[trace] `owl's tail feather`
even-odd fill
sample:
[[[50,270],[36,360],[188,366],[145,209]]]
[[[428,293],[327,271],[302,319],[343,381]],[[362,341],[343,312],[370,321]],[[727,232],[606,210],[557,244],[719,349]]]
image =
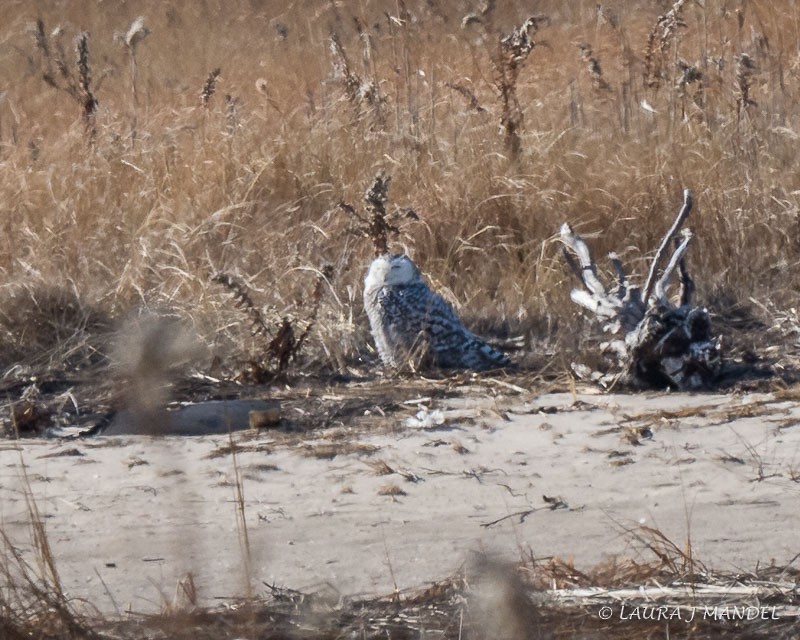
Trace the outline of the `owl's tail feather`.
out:
[[[506,367],[511,365],[511,361],[507,355],[483,341],[476,338],[476,339],[467,344],[462,356],[463,366],[470,369],[479,370],[485,370]]]

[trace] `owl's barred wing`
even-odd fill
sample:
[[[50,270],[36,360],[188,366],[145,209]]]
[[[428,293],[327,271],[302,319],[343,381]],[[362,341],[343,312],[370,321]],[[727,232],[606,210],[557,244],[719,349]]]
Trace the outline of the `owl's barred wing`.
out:
[[[385,365],[394,367],[402,365],[410,352],[415,334],[419,334],[419,329],[414,330],[414,318],[418,317],[414,310],[414,306],[401,296],[397,295],[395,287],[383,287],[376,289],[367,289],[364,293],[364,303],[370,324],[371,332],[381,359]]]
[[[429,323],[430,290],[422,284],[405,286],[384,288],[377,297],[381,312],[381,328],[386,342],[396,350],[396,364],[402,363],[410,354],[428,349],[429,341],[426,330]]]
[[[463,326],[450,305],[439,295],[420,282],[412,285],[383,288],[375,298],[373,308],[367,308],[378,350],[384,363],[398,365],[411,354],[423,350],[427,360],[435,366],[450,368],[487,369],[509,365],[509,360],[506,356],[477,337]]]

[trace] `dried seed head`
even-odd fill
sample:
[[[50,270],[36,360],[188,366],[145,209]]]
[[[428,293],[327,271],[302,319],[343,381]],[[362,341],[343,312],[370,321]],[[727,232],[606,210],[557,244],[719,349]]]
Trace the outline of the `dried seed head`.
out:
[[[611,90],[611,87],[607,80],[603,77],[603,73],[598,58],[593,55],[592,47],[587,43],[578,43],[578,47],[580,51],[580,58],[586,63],[592,82],[594,90]]]
[[[473,92],[462,84],[456,83],[451,83],[447,82],[446,86],[462,95],[467,100],[469,108],[479,113],[485,112],[487,110],[482,106],[481,106],[477,98]]]
[[[77,101],[83,106],[83,117],[90,145],[94,145],[96,134],[96,127],[95,118],[98,102],[91,88],[91,81],[88,42],[89,36],[88,32],[83,32],[78,37],[76,41],[78,76],[78,87],[74,88],[74,80],[69,80],[72,84],[71,92]]]
[[[125,44],[131,49],[133,49],[151,33],[144,23],[144,16],[139,16],[130,26],[124,37]]]
[[[49,56],[49,48],[46,35],[44,32],[44,25],[43,21],[40,17],[33,26],[28,29],[33,38],[36,46],[42,51],[45,56]]]
[[[751,106],[757,106],[757,102],[750,97],[750,91],[752,84],[752,76],[759,70],[754,60],[747,53],[741,53],[736,60],[737,104],[740,112]]]
[[[261,312],[254,303],[246,286],[236,278],[226,273],[223,272],[212,275],[211,281],[224,287],[230,292],[234,302],[234,307],[244,312],[249,318],[251,323],[250,328],[252,335],[257,336],[268,336],[272,333],[265,320]]]
[[[388,200],[388,188],[392,178],[382,168],[376,175],[374,181],[366,191],[364,197],[367,206],[368,216],[361,215],[352,205],[342,202],[337,206],[357,219],[360,224],[356,230],[360,235],[369,237],[372,241],[376,257],[388,253],[389,236],[400,233],[400,228],[390,222],[389,218],[401,213],[409,220],[418,219],[417,214],[412,210],[397,209],[392,215],[386,213],[386,204]]]
[[[79,74],[79,80],[82,91],[88,91],[91,82],[89,61],[88,58],[88,40],[89,36],[88,32],[83,32],[77,37],[76,42],[77,63]]]
[[[225,96],[226,106],[226,133],[230,136],[234,134],[239,127],[238,108],[240,104],[240,100],[227,93]]]
[[[756,64],[750,56],[746,53],[741,53],[737,59],[737,64],[739,65],[740,69],[745,70],[748,74],[752,74],[757,68]]]
[[[662,69],[668,50],[678,28],[683,28],[687,26],[681,16],[686,0],[677,0],[668,12],[658,17],[655,25],[649,34],[645,54],[645,85],[651,88],[658,88],[662,79]]]
[[[536,15],[529,18],[519,27],[511,32],[500,40],[501,49],[512,63],[516,65],[520,63],[526,59],[537,43],[533,40],[533,36],[537,33],[541,24],[550,25],[550,20],[548,16],[540,15]]]
[[[597,21],[598,25],[609,24],[614,29],[619,29],[619,18],[616,12],[605,7],[599,2],[596,6]]]
[[[216,84],[222,69],[216,67],[209,75],[200,94],[200,99],[202,106],[207,107],[210,99],[213,95],[216,89]]]
[[[361,80],[355,73],[351,71],[349,61],[337,34],[331,33],[329,42],[331,53],[333,58],[334,74],[335,78],[343,80],[346,86],[349,95],[357,93],[358,86],[361,84]]]
[[[279,22],[275,24],[274,28],[278,37],[284,40],[288,37],[289,33],[289,28],[284,24]]]
[[[367,190],[364,197],[369,210],[382,216],[386,215],[385,205],[388,200],[388,190],[392,177],[387,175],[384,169],[380,169],[376,175],[373,183]]]
[[[323,295],[323,284],[333,277],[333,268],[325,265],[321,270],[311,297],[309,313],[305,321],[305,327],[298,338],[297,331],[302,322],[291,316],[284,316],[276,326],[270,326],[261,310],[255,304],[246,285],[234,277],[223,272],[212,275],[211,281],[221,285],[231,293],[235,307],[248,317],[252,334],[265,340],[262,351],[256,359],[248,362],[242,375],[252,381],[265,382],[286,374],[291,360],[297,359],[315,324]],[[299,302],[304,304],[308,298],[301,298]]]
[[[518,77],[523,64],[537,43],[533,38],[541,26],[551,23],[548,16],[538,15],[529,18],[519,27],[500,39],[498,47],[492,58],[494,70],[494,83],[500,95],[503,108],[499,129],[499,133],[504,136],[506,146],[512,158],[517,159],[521,150],[521,136],[523,113],[517,97],[516,88]]]
[[[350,103],[356,108],[358,119],[362,117],[361,105],[366,104],[376,126],[383,127],[385,120],[382,108],[388,97],[380,91],[379,83],[373,80],[366,80],[353,71],[344,49],[336,33],[331,33],[329,41],[330,48],[333,59],[334,77],[342,82],[345,94]],[[365,60],[365,65],[368,66],[369,60]]]
[[[688,85],[701,80],[703,75],[696,65],[691,65],[680,59],[677,64],[681,72],[681,77],[679,81],[679,85]]]
[[[465,15],[462,19],[461,24],[461,28],[465,29],[474,24],[482,24],[483,21],[480,15],[473,13]]]

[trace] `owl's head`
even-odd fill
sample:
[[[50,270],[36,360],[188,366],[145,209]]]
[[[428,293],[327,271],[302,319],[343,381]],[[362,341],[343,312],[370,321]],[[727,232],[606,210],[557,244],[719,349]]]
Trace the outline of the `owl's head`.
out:
[[[416,266],[410,258],[403,254],[395,255],[384,254],[375,259],[371,264],[365,280],[365,289],[369,290],[376,287],[409,285],[420,280],[421,276]]]

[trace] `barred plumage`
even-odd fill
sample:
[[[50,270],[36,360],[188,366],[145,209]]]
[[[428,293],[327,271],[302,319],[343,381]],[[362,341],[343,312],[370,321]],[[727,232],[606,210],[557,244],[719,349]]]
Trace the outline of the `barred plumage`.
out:
[[[419,358],[424,365],[438,367],[483,370],[510,365],[508,357],[473,334],[463,326],[448,303],[428,287],[412,260],[404,255],[387,255],[376,258],[372,263],[365,280],[364,302],[379,355],[385,366],[399,367],[409,359]]]

